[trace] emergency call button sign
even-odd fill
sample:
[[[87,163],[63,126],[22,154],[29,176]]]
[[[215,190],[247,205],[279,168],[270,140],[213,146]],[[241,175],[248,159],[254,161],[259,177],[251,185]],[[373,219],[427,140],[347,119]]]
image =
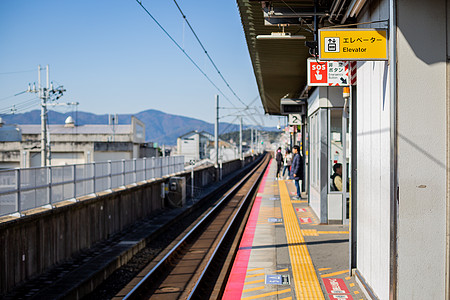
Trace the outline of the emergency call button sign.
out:
[[[327,85],[328,79],[328,74],[327,63],[309,60],[308,62],[309,64],[308,73],[309,77],[309,81],[313,84],[323,85]]]

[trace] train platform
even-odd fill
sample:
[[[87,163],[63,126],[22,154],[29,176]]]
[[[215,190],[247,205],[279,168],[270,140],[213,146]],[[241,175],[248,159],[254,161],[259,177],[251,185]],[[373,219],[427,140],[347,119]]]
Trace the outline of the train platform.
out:
[[[327,225],[319,224],[318,219],[308,204],[307,195],[303,193],[301,200],[292,200],[296,193],[293,180],[275,180],[276,164],[273,160],[265,172],[242,238],[239,247],[222,299],[228,300],[247,299],[367,299],[356,282],[355,277],[351,276],[348,265],[349,253],[348,234],[348,226],[342,225]]]

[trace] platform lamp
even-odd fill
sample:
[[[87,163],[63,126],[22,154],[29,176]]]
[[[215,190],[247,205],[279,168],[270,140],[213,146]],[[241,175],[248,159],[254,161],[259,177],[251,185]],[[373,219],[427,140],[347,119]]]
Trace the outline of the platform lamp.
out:
[[[303,40],[307,38],[303,35],[291,35],[291,33],[289,32],[285,32],[284,29],[286,25],[281,25],[282,29],[282,32],[273,32],[269,35],[257,35],[256,39],[261,40],[266,40],[273,39],[277,40],[281,39],[286,40],[292,39],[290,40]]]

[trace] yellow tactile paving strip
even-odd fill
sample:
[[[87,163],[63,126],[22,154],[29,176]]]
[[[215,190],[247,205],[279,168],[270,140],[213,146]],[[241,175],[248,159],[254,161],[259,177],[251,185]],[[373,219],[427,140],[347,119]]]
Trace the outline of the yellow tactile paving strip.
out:
[[[318,236],[324,234],[349,234],[349,231],[318,231],[314,229],[303,229],[302,232],[303,236]]]
[[[297,299],[325,299],[322,292],[318,278],[316,273],[303,236],[298,222],[296,214],[290,200],[289,192],[284,181],[279,181],[280,196],[284,222],[285,226],[289,252],[294,280],[295,287],[295,291]]]

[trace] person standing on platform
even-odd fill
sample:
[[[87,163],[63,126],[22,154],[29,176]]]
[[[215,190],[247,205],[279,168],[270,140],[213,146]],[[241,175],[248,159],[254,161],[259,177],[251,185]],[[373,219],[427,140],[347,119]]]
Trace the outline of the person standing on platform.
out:
[[[340,163],[336,163],[333,167],[334,174],[330,177],[332,180],[331,187],[331,191],[342,191],[342,164]]]
[[[293,152],[294,156],[292,162],[291,168],[291,172],[297,191],[297,195],[293,198],[298,199],[302,198],[301,197],[300,183],[298,182],[303,179],[303,160],[301,155],[300,154],[300,147],[296,144],[293,148]]]
[[[281,153],[281,147],[279,147],[276,154],[275,158],[277,163],[277,167],[276,178],[278,180],[280,178],[281,168],[283,161],[283,157]]]
[[[290,150],[288,149],[287,149],[285,154],[284,161],[284,166],[282,174],[282,177],[286,176],[285,175],[286,169],[288,172],[288,177],[290,176],[290,172],[292,161],[292,154]]]

